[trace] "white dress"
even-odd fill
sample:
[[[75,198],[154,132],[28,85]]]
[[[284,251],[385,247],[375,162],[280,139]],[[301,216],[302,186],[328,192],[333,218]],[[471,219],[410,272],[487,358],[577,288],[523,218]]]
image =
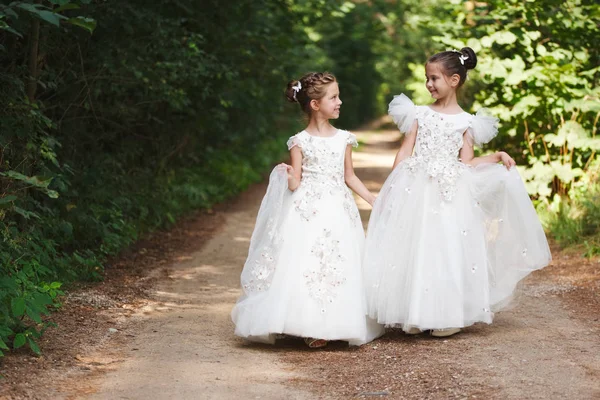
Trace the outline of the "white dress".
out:
[[[372,340],[383,333],[383,327],[368,319],[361,267],[364,244],[364,232],[357,207],[352,195],[344,180],[344,158],[347,145],[357,146],[355,135],[339,129],[333,137],[314,137],[303,131],[289,139],[288,149],[299,146],[303,155],[301,184],[294,192],[288,190],[285,169],[276,169],[272,172],[268,189],[260,209],[250,246],[249,255],[241,275],[243,293],[232,312],[236,335],[255,341],[273,343],[278,334],[333,340],[343,340],[357,346]]]
[[[458,159],[464,132],[476,144],[486,143],[497,134],[497,119],[488,116],[464,113],[453,115],[439,113],[426,106],[416,106],[405,95],[399,95],[390,104],[389,112],[402,132],[408,132],[416,119],[418,130],[413,155],[399,163],[387,179],[374,206],[367,233],[364,266],[369,315],[382,324],[400,327],[407,331],[414,327],[422,330],[465,327],[478,322],[492,323],[494,312],[508,303],[518,282],[532,271],[546,266],[552,259],[544,232],[516,168],[509,170],[498,164],[486,164],[471,168]]]

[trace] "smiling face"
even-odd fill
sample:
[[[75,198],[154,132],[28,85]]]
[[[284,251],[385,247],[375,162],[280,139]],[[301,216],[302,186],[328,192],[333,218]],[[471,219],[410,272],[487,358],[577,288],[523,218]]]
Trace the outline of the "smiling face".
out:
[[[441,64],[436,62],[426,64],[426,86],[431,95],[435,99],[442,99],[446,97],[450,94],[456,91],[460,78],[458,75],[449,76],[445,75]]]
[[[331,82],[327,87],[326,92],[324,97],[319,100],[314,100],[313,109],[317,112],[321,114],[324,119],[335,119],[339,118],[340,112],[340,107],[342,103],[340,96],[339,87],[337,82]]]

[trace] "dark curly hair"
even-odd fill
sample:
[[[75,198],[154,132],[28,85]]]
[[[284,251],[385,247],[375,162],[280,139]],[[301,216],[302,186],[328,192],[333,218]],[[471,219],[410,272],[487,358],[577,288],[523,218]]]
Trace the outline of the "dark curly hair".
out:
[[[310,115],[312,111],[310,105],[311,100],[319,100],[325,96],[328,85],[336,81],[335,76],[327,72],[312,72],[304,75],[298,80],[293,80],[288,83],[285,94],[288,101],[299,103],[302,109],[306,114]],[[301,88],[296,94],[296,91],[292,88],[297,85],[299,81]]]
[[[456,74],[460,75],[460,79],[458,87],[462,86],[466,80],[467,76],[467,70],[474,69],[477,64],[477,58],[473,49],[469,47],[465,47],[458,51],[446,51],[438,53],[429,58],[428,63],[438,63],[441,65],[445,75],[450,76]],[[464,63],[461,62],[461,56]]]

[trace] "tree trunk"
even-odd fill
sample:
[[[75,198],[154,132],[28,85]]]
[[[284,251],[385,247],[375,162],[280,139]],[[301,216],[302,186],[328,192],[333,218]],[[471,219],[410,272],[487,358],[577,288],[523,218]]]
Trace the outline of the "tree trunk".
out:
[[[33,18],[30,33],[30,42],[28,66],[29,77],[27,83],[27,95],[30,102],[34,102],[37,88],[37,81],[39,72],[38,63],[39,33],[40,35],[40,22],[38,18]],[[39,0],[36,2],[40,4]]]

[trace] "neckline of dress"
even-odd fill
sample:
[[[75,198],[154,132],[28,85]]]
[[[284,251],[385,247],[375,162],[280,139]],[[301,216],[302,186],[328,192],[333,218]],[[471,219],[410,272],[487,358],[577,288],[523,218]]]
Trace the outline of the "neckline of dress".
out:
[[[315,138],[322,138],[326,139],[328,138],[332,138],[338,135],[340,131],[340,129],[336,129],[336,130],[335,134],[328,136],[318,136],[312,135],[305,130],[302,131],[307,134],[309,136]]]
[[[467,112],[463,110],[462,112],[454,114],[450,114],[441,112],[435,110],[429,106],[424,106],[426,107],[431,111],[436,113],[439,114],[447,116],[456,116],[464,114],[468,114]]]

